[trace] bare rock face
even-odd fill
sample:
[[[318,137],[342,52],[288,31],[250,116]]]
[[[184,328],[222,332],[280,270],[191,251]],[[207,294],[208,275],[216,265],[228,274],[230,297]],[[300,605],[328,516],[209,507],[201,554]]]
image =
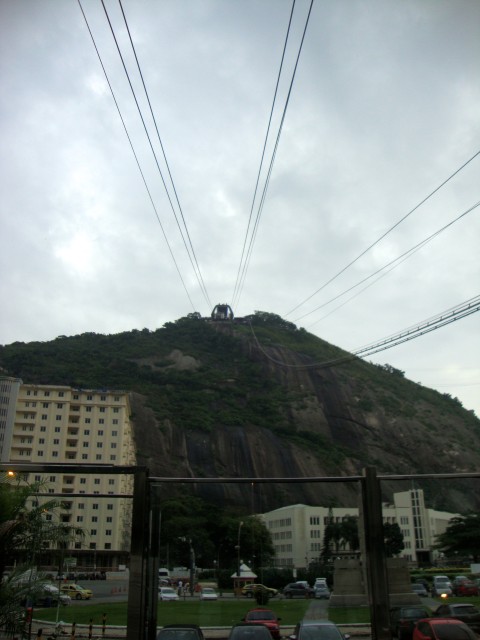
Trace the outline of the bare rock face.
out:
[[[311,366],[313,359],[279,345],[256,350],[249,341],[244,340],[243,349],[250,359],[261,366],[265,380],[279,386],[286,400],[279,409],[282,423],[281,428],[265,428],[251,420],[239,425],[224,424],[219,416],[208,432],[177,425],[174,420],[159,420],[153,411],[145,406],[146,399],[137,393],[132,395],[139,463],[149,467],[151,476],[174,478],[188,478],[218,478],[219,483],[199,484],[194,488],[202,497],[258,512],[297,502],[322,505],[357,506],[360,491],[357,483],[298,481],[303,478],[329,478],[361,475],[365,465],[375,465],[379,474],[398,475],[468,472],[480,468],[480,423],[472,413],[451,405],[447,399],[404,378],[401,372],[386,370],[358,361],[347,367],[333,369]],[[425,485],[429,507],[459,511],[459,496],[463,508],[479,509],[480,503],[479,493],[472,486],[453,481],[447,485],[432,480]],[[386,500],[395,491],[405,491],[412,483],[385,479],[384,486]],[[193,372],[205,364],[183,352],[171,357],[177,363],[194,362]],[[276,483],[242,483],[241,478],[276,478]],[[235,395],[235,378],[226,381]],[[221,483],[221,478],[238,478],[238,482]],[[164,493],[174,490],[175,485],[164,485]]]

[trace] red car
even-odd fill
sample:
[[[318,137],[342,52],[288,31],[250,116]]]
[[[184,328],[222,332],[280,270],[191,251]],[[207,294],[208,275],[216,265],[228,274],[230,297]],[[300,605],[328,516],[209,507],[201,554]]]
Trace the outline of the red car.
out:
[[[464,623],[458,620],[449,618],[429,618],[418,621],[413,632],[413,636],[412,640],[478,640],[476,634]]]
[[[243,619],[243,622],[256,624],[261,623],[265,625],[269,629],[271,636],[277,640],[280,638],[280,629],[279,622],[282,618],[277,618],[276,614],[271,609],[257,608],[249,611]]]
[[[463,580],[463,581],[454,586],[454,594],[457,596],[479,596],[479,589],[477,585],[473,581],[469,580]]]

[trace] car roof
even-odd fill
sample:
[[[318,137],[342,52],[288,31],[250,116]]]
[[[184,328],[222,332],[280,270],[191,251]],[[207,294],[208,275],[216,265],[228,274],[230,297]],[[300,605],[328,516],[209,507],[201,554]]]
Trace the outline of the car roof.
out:
[[[446,624],[444,625],[450,624],[457,625],[459,624],[464,625],[465,623],[461,621],[454,618],[426,618],[419,621],[417,622],[429,622],[429,623],[434,625],[441,624]]]
[[[302,620],[299,624],[302,626],[337,626],[336,624],[331,621],[322,619],[317,620],[311,619],[305,619],[307,620]]]

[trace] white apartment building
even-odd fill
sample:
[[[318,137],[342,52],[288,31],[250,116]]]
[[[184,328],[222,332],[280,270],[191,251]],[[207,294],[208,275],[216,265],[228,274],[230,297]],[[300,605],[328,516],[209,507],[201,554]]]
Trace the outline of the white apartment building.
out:
[[[288,566],[296,568],[305,568],[313,561],[319,558],[323,547],[325,529],[331,518],[338,523],[348,516],[359,517],[359,507],[333,508],[297,504],[283,507],[261,515],[272,537],[277,566]],[[450,520],[458,514],[437,511],[425,507],[423,489],[413,489],[393,494],[393,504],[383,504],[383,521],[390,523],[398,523],[404,538],[404,551],[400,554],[413,564],[434,561],[439,554],[431,549],[437,535],[444,532]],[[351,555],[348,549],[343,549],[340,555]]]
[[[0,462],[46,464],[51,463],[99,466],[135,466],[135,451],[128,393],[124,391],[75,389],[67,386],[25,384],[13,378],[0,378],[0,408],[7,410],[0,417]],[[38,473],[22,474],[24,480],[30,483],[40,481],[45,483],[44,491],[62,500],[63,506],[59,513],[60,520],[82,531],[82,535],[68,542],[65,552],[77,565],[100,570],[124,563],[129,553],[132,505],[133,479],[132,475],[91,473],[92,466],[89,473]]]

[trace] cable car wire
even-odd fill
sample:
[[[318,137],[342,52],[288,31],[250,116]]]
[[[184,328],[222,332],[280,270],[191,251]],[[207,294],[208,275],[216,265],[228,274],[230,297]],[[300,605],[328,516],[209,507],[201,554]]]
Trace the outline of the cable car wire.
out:
[[[414,339],[480,311],[480,294],[434,317],[419,323],[412,328],[407,329],[362,348],[335,359],[299,365],[286,363],[271,357],[260,343],[250,321],[250,326],[256,345],[265,357],[272,362],[286,368],[301,370],[330,368],[349,362],[358,358],[364,358]]]
[[[207,304],[211,306],[208,296],[202,285],[202,282],[199,277],[180,223],[171,197],[163,174],[148,131],[143,114],[130,78],[115,32],[105,5],[104,0],[101,0],[102,4],[119,56],[133,96],[143,127],[149,143],[150,148],[154,157],[156,166],[160,176],[172,211],[184,245],[191,264],[206,300]]]
[[[188,241],[195,265],[192,264],[201,288],[209,308],[212,307],[208,294],[194,248],[178,195],[160,134],[150,99],[135,47],[133,41],[128,23],[121,0],[118,0],[124,20],[127,31],[136,62],[138,70],[145,93],[156,132],[172,187],[188,240]]]
[[[410,257],[417,251],[427,244],[444,231],[480,206],[480,201],[479,201],[464,212],[436,231],[428,236],[408,250],[395,258],[358,282],[334,297],[310,311],[295,319],[296,322],[323,308],[359,286],[387,268],[395,263],[397,263],[394,268],[403,262],[406,257]]]
[[[303,48],[304,41],[312,10],[314,0],[311,0],[310,5],[303,32],[288,92],[276,138],[276,140],[262,194],[255,221],[251,235],[247,252],[243,265],[239,285],[237,289],[237,297],[236,301],[238,305],[243,290],[257,232],[266,197],[275,159],[279,144],[280,138],[288,107],[301,53]]]
[[[267,128],[259,167],[255,187],[246,231],[241,254],[234,290],[232,297],[232,304],[235,305],[236,297],[238,292],[240,276],[248,237],[253,215],[253,211],[258,189],[268,139],[275,105],[286,51],[296,0],[293,1],[288,25],[278,74]]]
[[[182,275],[159,215],[150,190],[134,147],[133,143],[129,134],[115,94],[97,45],[82,5],[81,0],[77,0],[98,58],[108,85],[123,127],[143,182],[154,211],[157,221],[160,227],[175,267],[183,287],[191,305],[195,312],[195,307],[192,300]]]
[[[386,231],[376,240],[365,249],[356,257],[309,296],[285,314],[287,317],[324,289],[341,275],[381,241],[418,209],[451,180],[480,154],[480,149],[476,153],[465,162],[455,171],[431,192],[413,208]]]

